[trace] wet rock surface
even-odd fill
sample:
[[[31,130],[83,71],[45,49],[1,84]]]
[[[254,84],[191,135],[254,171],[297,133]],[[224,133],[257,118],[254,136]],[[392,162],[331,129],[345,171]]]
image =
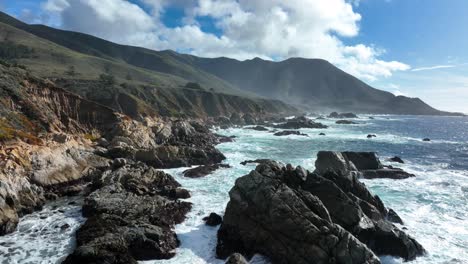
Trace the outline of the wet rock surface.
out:
[[[217,256],[224,259],[231,254],[237,252],[249,257],[256,253],[266,255],[275,263],[380,263],[376,255],[393,255],[409,260],[425,252],[421,245],[387,220],[388,211],[378,196],[372,195],[356,176],[345,171],[343,167],[332,170],[309,172],[301,168],[270,161],[261,164],[249,174],[238,179],[230,192],[230,200],[227,206],[223,221],[218,233]],[[352,165],[347,163],[344,167]],[[334,164],[333,160],[328,164]]]
[[[204,219],[206,225],[213,226],[217,226],[221,224],[222,222],[222,217],[219,215],[215,213],[210,213],[210,215],[206,217],[203,218],[203,221]]]
[[[327,126],[322,124],[311,120],[304,116],[300,116],[302,117],[298,117],[291,119],[290,119],[283,123],[275,125],[274,127],[276,128],[285,129],[291,129],[310,128],[314,128],[323,129],[329,127]]]
[[[343,113],[333,112],[331,113],[330,113],[328,117],[331,118],[358,118],[358,116],[356,114],[352,113]]]
[[[334,123],[339,124],[360,124],[358,123],[353,121],[347,120],[339,120]]]
[[[386,166],[382,165],[376,154],[373,152],[340,152],[322,151],[318,153],[316,164],[316,170],[320,173],[325,173],[329,171],[344,174],[350,174],[369,179],[383,178],[396,179],[404,179],[416,176],[399,168],[395,168],[391,166]]]
[[[389,159],[390,161],[404,164],[404,161],[399,157],[397,156],[395,156]]]
[[[304,136],[308,136],[307,134],[303,133],[302,133],[299,131],[290,130],[287,130],[283,131],[277,132],[272,135],[277,136],[282,136],[295,135]]]
[[[227,164],[215,164],[211,165],[204,165],[183,171],[183,175],[186,177],[193,178],[198,178],[206,176],[221,168],[229,168],[231,167]]]
[[[180,186],[170,175],[147,166],[142,163],[132,163],[122,167],[103,171],[101,175],[94,179],[91,186],[92,192],[84,201],[83,210],[83,215],[88,218],[83,226],[78,230],[76,235],[77,247],[73,253],[67,257],[64,263],[134,263],[138,260],[159,259],[171,258],[175,254],[174,250],[179,244],[177,237],[172,229],[174,224],[181,223],[185,218],[185,214],[192,208],[190,203],[180,201],[172,195]]]

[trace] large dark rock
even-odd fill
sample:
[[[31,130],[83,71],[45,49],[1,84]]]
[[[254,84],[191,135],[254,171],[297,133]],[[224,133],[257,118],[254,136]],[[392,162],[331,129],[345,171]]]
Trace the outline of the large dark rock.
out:
[[[404,179],[416,176],[416,175],[408,173],[401,169],[382,165],[376,154],[373,152],[342,152],[320,151],[317,156],[316,167],[316,171],[322,174],[331,171],[343,174],[350,174],[369,179],[383,178],[398,179]]]
[[[287,120],[285,123],[282,123],[274,126],[275,128],[286,129],[291,129],[310,128],[317,128],[321,129],[323,128],[327,128],[328,126],[313,121],[309,119],[304,116],[300,117],[299,117]]]
[[[352,113],[341,113],[333,112],[327,117],[332,118],[358,118],[358,116]]]
[[[339,124],[358,124],[358,123],[353,121],[347,120],[339,120],[334,123]]]
[[[257,159],[255,160],[246,160],[240,163],[240,164],[246,166],[244,165],[255,163],[265,163],[272,162],[272,160],[268,159]]]
[[[221,168],[229,168],[231,167],[227,164],[215,164],[211,165],[204,165],[193,168],[183,171],[183,175],[186,177],[193,178],[198,178],[203,177],[212,173],[218,169]]]
[[[263,126],[262,126],[257,125],[257,126],[252,127],[248,127],[244,128],[247,129],[259,131],[269,131],[269,129]]]
[[[281,136],[294,135],[305,136],[309,136],[306,134],[302,133],[299,131],[290,130],[287,130],[283,131],[277,132],[272,135],[277,136]]]
[[[299,167],[295,168],[271,161],[262,163],[251,173],[238,179],[230,194],[230,198],[223,221],[218,233],[217,255],[223,259],[235,251],[249,257],[256,253],[266,255],[275,263],[380,263],[375,255],[391,255],[410,260],[425,252],[421,245],[387,220],[388,211],[378,197],[371,194],[364,184],[359,181],[356,175],[348,173],[341,168],[311,173]]]
[[[230,200],[227,206],[223,222],[218,233],[217,255],[222,258],[226,258],[231,254],[237,252],[249,257],[256,253],[264,254],[274,263],[379,263],[378,259],[368,247],[347,231],[333,222],[325,206],[318,197],[298,187],[304,183],[304,170],[299,168],[295,170],[288,170],[281,164],[274,162],[260,164],[256,169],[246,176],[239,178],[230,193]]]
[[[247,264],[249,263],[242,255],[238,253],[234,253],[228,258],[225,264]]]
[[[393,162],[401,163],[403,164],[404,162],[400,157],[396,156],[393,157],[389,159],[389,160]]]
[[[174,225],[183,221],[187,212],[192,208],[190,203],[178,201],[177,195],[180,186],[170,175],[147,166],[142,163],[124,165],[120,168],[107,170],[96,176],[91,185],[92,192],[85,200],[83,207],[83,215],[88,218],[84,225],[78,230],[76,236],[77,246],[74,252],[68,256],[64,263],[134,263],[138,260],[161,259],[172,258],[175,249],[179,243],[176,235],[172,229]]]
[[[210,215],[202,219],[205,221],[206,225],[212,226],[216,226],[221,224],[222,222],[223,221],[221,216],[215,213],[210,213]]]

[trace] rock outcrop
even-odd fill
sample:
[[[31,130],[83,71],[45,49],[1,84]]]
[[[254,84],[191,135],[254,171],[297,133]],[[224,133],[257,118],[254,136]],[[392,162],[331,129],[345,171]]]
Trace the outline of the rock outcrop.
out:
[[[350,174],[369,179],[381,178],[400,179],[404,179],[416,176],[415,175],[404,171],[404,170],[390,166],[383,166],[374,152],[340,152],[322,151],[317,154],[316,170],[320,175],[330,171],[343,174]]]
[[[222,217],[219,215],[215,213],[210,213],[210,215],[202,219],[204,220],[206,225],[213,226],[217,226],[221,224],[222,222]]]
[[[206,176],[221,168],[229,168],[231,167],[227,164],[215,164],[211,165],[203,165],[193,168],[183,171],[183,175],[186,177],[193,178],[198,178]]]
[[[356,114],[352,113],[341,113],[333,112],[329,114],[328,118],[358,118],[358,116]]]
[[[192,208],[190,203],[179,201],[177,195],[180,186],[170,175],[147,166],[142,163],[131,163],[118,168],[110,168],[95,176],[91,186],[92,193],[86,198],[83,207],[83,215],[88,218],[84,225],[76,233],[77,247],[73,253],[67,257],[64,263],[134,263],[138,260],[161,259],[171,258],[175,254],[174,250],[179,244],[176,234],[172,230],[173,225],[182,222],[185,218],[185,214]]]
[[[349,120],[339,120],[334,123],[338,124],[359,124],[359,123]]]
[[[304,116],[300,116],[302,117],[299,117],[287,120],[285,123],[278,124],[274,126],[275,128],[286,129],[291,129],[310,128],[317,128],[321,129],[329,127],[327,126],[322,124],[311,120]]]
[[[295,135],[304,136],[308,136],[307,134],[303,133],[299,132],[301,131],[289,130],[285,130],[283,131],[277,132],[272,135],[277,136],[282,136]]]
[[[254,171],[238,179],[230,192],[230,200],[227,206],[223,221],[218,233],[217,256],[224,259],[231,254],[237,252],[249,257],[257,253],[265,255],[274,263],[380,263],[376,255],[393,255],[409,260],[425,252],[419,243],[400,230],[386,219],[388,212],[379,197],[371,194],[355,175],[340,172],[341,168],[323,173],[311,173],[299,166],[295,168],[275,162],[266,162],[259,165]]]

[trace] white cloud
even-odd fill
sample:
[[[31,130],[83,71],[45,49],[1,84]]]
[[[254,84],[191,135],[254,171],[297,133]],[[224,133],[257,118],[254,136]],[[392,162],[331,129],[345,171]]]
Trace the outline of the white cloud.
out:
[[[243,60],[258,57],[269,59],[286,59],[290,57],[320,58],[328,60],[349,73],[371,81],[381,77],[390,77],[393,72],[409,70],[410,66],[396,61],[385,61],[379,58],[384,51],[380,49],[362,44],[346,46],[341,39],[355,37],[359,34],[359,23],[361,16],[353,10],[353,5],[358,1],[334,0],[268,0],[140,0],[141,4],[150,9],[146,11],[136,4],[123,0],[47,0],[44,5],[45,10],[61,16],[63,28],[91,34],[121,43],[142,46],[155,49],[172,49],[206,57],[226,56]],[[177,5],[186,11],[182,26],[174,28],[169,28],[163,24],[160,17],[170,5]],[[214,19],[216,27],[222,32],[221,37],[202,30],[196,18],[201,16],[208,16]]]
[[[410,71],[414,71],[412,72],[422,71],[433,70],[440,69],[451,68],[458,67],[455,65],[434,65],[436,66],[425,67],[415,68]]]

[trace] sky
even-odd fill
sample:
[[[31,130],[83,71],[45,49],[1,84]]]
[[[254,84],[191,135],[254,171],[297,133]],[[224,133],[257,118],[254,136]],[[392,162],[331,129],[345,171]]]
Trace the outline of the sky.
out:
[[[28,23],[43,24],[63,29],[88,33],[114,42],[160,50],[169,49],[204,57],[229,57],[241,60],[251,59],[255,57],[278,61],[293,57],[318,58],[325,59],[376,88],[389,91],[395,94],[420,98],[438,109],[468,113],[468,10],[468,0],[223,0],[0,0],[0,10]]]

